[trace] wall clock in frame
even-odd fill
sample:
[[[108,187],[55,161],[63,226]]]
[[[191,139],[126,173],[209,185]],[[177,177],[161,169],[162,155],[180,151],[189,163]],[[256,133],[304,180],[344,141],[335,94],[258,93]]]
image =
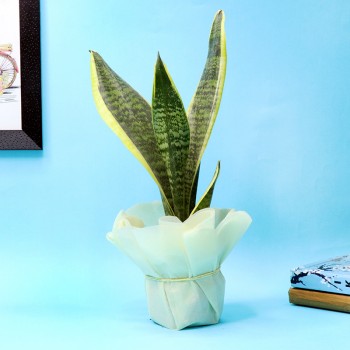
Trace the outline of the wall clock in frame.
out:
[[[1,15],[0,26],[0,150],[42,150],[42,122],[41,89],[40,44],[40,0],[0,0],[0,11]]]

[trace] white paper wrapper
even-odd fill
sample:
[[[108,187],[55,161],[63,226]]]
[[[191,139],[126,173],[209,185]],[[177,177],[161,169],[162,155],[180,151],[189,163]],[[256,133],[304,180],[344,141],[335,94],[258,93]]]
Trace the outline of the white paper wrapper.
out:
[[[225,280],[220,270],[216,270],[215,272],[198,277],[190,280],[180,279],[158,280],[146,277],[146,287],[149,311],[151,317],[153,321],[170,329],[175,329],[179,330],[191,326],[195,326],[208,325],[218,323],[222,312],[223,306],[225,287]]]
[[[246,212],[227,209],[206,208],[189,217],[185,222],[181,222],[177,217],[165,216],[161,202],[153,202],[141,204],[119,213],[115,221],[112,232],[108,233],[107,238],[129,256],[141,269],[146,276],[146,291],[148,299],[150,316],[156,323],[171,329],[181,329],[190,326],[218,323],[221,314],[223,302],[225,281],[219,269],[222,263],[236,243],[248,228],[251,222],[251,218]]]

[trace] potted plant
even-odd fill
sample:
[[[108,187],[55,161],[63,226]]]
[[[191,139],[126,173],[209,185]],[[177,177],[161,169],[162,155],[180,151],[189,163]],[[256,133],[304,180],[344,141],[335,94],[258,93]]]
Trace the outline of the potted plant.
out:
[[[201,159],[209,139],[220,105],[226,70],[226,43],[223,11],[218,11],[215,16],[210,33],[208,57],[199,84],[188,109],[184,108],[181,98],[169,73],[159,54],[155,65],[152,101],[151,106],[129,85],[111,69],[98,53],[91,51],[91,74],[93,95],[99,113],[108,125],[137,159],[142,163],[159,187],[161,202],[142,203],[119,213],[107,238],[129,256],[142,270],[146,277],[146,288],[150,317],[157,323],[171,329],[180,329],[191,326],[213,324],[219,321],[223,306],[225,280],[220,271],[221,264],[251,223],[251,218],[246,212],[229,209],[218,209],[210,208],[214,187],[220,171],[219,161],[212,179],[204,194],[196,201],[197,188]]]

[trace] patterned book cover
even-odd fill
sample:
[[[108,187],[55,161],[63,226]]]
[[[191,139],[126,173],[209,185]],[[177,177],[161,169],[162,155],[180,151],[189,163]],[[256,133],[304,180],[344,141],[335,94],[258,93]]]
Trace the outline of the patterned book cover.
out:
[[[346,255],[328,260],[302,266],[296,268],[291,270],[291,286],[294,288],[299,288],[348,295],[350,295],[350,255]]]

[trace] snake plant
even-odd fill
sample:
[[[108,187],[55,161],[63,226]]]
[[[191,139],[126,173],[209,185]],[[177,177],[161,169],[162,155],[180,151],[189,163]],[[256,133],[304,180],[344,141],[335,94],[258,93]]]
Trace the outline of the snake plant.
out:
[[[150,174],[158,186],[161,194],[165,214],[175,216],[184,221],[192,214],[199,210],[210,206],[215,184],[220,170],[220,162],[218,162],[213,178],[205,192],[196,204],[196,198],[199,172],[201,160],[209,139],[219,108],[224,84],[226,68],[226,42],[224,26],[225,17],[223,11],[219,10],[215,15],[210,34],[207,60],[198,87],[186,112],[178,91],[168,71],[159,54],[155,66],[152,99],[151,105],[137,92],[108,66],[101,56],[97,52],[91,51],[91,75],[93,96],[99,113],[106,123],[117,135],[133,155],[140,161]]]

